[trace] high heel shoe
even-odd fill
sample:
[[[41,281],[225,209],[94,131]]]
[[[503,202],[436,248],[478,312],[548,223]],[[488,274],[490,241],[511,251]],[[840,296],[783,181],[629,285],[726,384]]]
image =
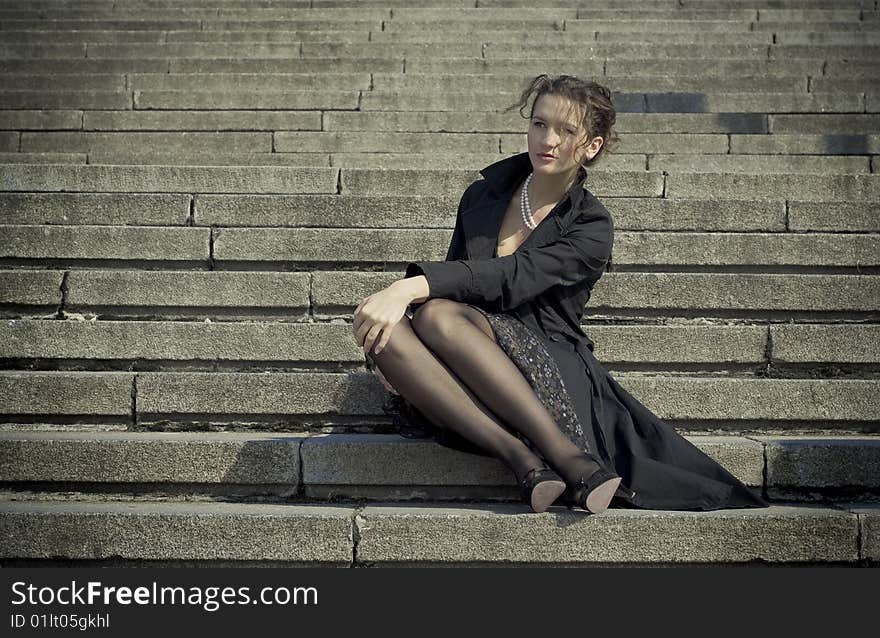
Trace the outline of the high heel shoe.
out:
[[[549,507],[566,489],[566,484],[558,474],[549,467],[531,469],[523,479],[520,485],[523,500],[532,507],[534,512],[539,513],[546,511]]]
[[[580,477],[577,483],[573,486],[572,491],[574,502],[580,507],[594,514],[600,514],[608,508],[622,480],[623,479],[618,475],[601,467],[586,479]]]

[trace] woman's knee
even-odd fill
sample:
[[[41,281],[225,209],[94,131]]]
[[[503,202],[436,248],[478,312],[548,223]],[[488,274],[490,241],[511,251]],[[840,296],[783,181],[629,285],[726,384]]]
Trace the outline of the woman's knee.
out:
[[[451,300],[440,298],[434,298],[428,300],[415,311],[412,321],[412,326],[415,332],[422,338],[428,337],[441,336],[452,329],[453,318],[460,314],[457,309],[462,305]]]
[[[417,310],[413,317],[412,325],[415,332],[424,343],[436,349],[441,348],[450,341],[456,341],[461,338],[463,325],[470,325],[477,328],[491,339],[497,342],[493,328],[482,312],[473,308],[468,304],[440,298],[436,298],[428,301]]]

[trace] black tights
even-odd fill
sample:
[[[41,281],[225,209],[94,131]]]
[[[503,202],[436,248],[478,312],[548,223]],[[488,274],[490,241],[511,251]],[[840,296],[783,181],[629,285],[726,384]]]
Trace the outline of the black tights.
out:
[[[519,483],[530,469],[544,467],[544,459],[570,485],[600,468],[561,431],[520,371],[497,343],[491,324],[479,311],[454,301],[437,298],[422,304],[411,321],[406,315],[395,326],[388,342],[379,354],[370,351],[369,355],[387,381],[410,403],[416,407],[435,425],[453,430],[501,460],[515,475]],[[544,458],[539,457],[521,440],[499,423],[499,418],[532,442]]]

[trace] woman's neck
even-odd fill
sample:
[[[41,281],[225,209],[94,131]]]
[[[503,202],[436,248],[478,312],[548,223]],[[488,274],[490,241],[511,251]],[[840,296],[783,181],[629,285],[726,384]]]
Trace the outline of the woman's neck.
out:
[[[571,173],[559,175],[547,175],[532,172],[532,177],[529,183],[529,198],[533,206],[537,208],[551,203],[555,203],[561,200],[571,188],[576,180],[578,170],[576,167]]]

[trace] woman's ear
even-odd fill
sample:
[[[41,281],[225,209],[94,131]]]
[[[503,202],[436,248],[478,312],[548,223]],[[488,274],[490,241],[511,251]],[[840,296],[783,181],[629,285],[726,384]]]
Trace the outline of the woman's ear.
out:
[[[588,146],[588,158],[593,159],[597,155],[601,148],[604,143],[604,138],[597,136],[593,138]]]

